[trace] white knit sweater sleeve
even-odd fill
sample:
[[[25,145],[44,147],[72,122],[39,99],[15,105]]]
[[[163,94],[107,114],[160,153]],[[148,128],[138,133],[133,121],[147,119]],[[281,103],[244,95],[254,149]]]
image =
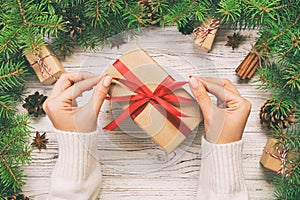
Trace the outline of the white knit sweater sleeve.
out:
[[[91,200],[96,199],[100,190],[101,182],[101,170],[96,153],[97,149],[97,135],[98,131],[87,133],[64,132],[64,131],[55,130],[59,147],[59,156],[52,174],[48,200]]]
[[[244,177],[242,165],[242,156],[243,142],[242,140],[235,142],[227,144],[214,144],[210,143],[202,136],[202,146],[201,165],[198,190],[197,196],[197,200],[245,200],[249,199]]]

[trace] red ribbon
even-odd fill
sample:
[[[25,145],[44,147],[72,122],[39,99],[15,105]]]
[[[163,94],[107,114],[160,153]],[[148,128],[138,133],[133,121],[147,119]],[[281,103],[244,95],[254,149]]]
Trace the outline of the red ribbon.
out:
[[[50,77],[54,79],[55,81],[56,79],[56,77],[52,75],[51,70],[45,62],[44,59],[51,56],[55,56],[54,54],[50,54],[43,56],[42,56],[39,54],[35,55],[37,56],[37,61],[36,61],[32,63],[31,62],[31,66],[36,65],[34,64],[38,64],[40,71],[43,77],[46,78]]]
[[[171,122],[183,135],[187,136],[192,131],[179,117],[189,117],[178,110],[171,104],[174,103],[178,103],[191,102],[192,100],[184,97],[176,96],[173,92],[181,87],[188,82],[176,82],[171,76],[167,76],[156,88],[153,92],[145,85],[118,59],[113,65],[123,76],[126,79],[115,78],[113,79],[118,81],[127,87],[135,93],[133,95],[114,97],[107,97],[107,99],[116,102],[130,102],[130,105],[114,120],[103,128],[106,130],[113,130],[119,125],[126,119],[130,116],[133,120],[144,110],[148,103],[151,103],[161,114],[165,116],[167,120]]]

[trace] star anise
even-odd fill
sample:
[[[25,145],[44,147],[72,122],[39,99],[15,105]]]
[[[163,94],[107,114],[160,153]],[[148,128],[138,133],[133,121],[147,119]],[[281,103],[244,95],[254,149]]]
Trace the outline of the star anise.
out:
[[[233,36],[227,36],[228,40],[226,44],[224,45],[227,46],[231,46],[234,51],[234,48],[237,48],[240,43],[243,36],[238,33],[234,33]]]
[[[43,133],[41,136],[40,134],[37,130],[36,132],[36,136],[34,138],[32,143],[31,144],[31,145],[37,147],[40,151],[43,147],[43,149],[46,149],[46,145],[48,142],[48,138],[46,138],[46,133]]]

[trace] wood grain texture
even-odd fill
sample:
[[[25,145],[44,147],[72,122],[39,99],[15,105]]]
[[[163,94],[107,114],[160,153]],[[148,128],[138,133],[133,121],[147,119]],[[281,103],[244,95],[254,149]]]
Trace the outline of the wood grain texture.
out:
[[[245,130],[244,138],[243,164],[246,183],[249,191],[250,199],[272,199],[273,188],[272,181],[274,173],[265,169],[258,163],[266,141],[268,130],[261,127],[258,116],[260,107],[269,95],[268,93],[258,90],[259,83],[255,82],[255,77],[250,81],[240,81],[234,71],[250,50],[256,36],[255,31],[242,31],[241,34],[245,36],[242,44],[235,50],[225,46],[227,39],[226,35],[232,35],[234,31],[222,29],[218,31],[213,48],[209,54],[193,47],[193,37],[182,35],[173,27],[163,29],[159,28],[149,28],[119,49],[115,48],[100,48],[93,52],[87,52],[77,49],[75,54],[64,60],[63,64],[67,71],[87,70],[99,74],[133,44],[137,43],[148,52],[160,65],[169,70],[171,74],[175,74],[176,79],[186,79],[190,74],[206,76],[227,78],[235,84],[242,95],[253,103],[252,110]],[[99,199],[108,200],[120,199],[125,200],[145,199],[150,200],[193,200],[196,195],[201,162],[200,158],[201,148],[201,136],[204,132],[201,124],[198,134],[191,135],[173,154],[167,155],[155,146],[152,141],[137,129],[132,130],[132,134],[126,134],[119,130],[110,133],[104,132],[99,135],[98,145],[100,160],[102,164],[103,180],[102,189]],[[55,136],[52,132],[52,126],[47,116],[32,120],[32,124],[35,129],[41,132],[47,132],[49,143],[46,150],[32,152],[33,160],[29,166],[24,166],[25,172],[28,176],[23,192],[35,200],[46,199],[51,174],[58,155],[58,148]],[[41,84],[36,77],[33,76],[28,80],[27,87],[28,93],[39,91],[47,96],[53,87]],[[113,113],[119,111],[112,111],[107,103],[102,107],[99,119],[99,127],[111,120]],[[79,105],[84,104],[92,93],[88,92],[79,101]]]

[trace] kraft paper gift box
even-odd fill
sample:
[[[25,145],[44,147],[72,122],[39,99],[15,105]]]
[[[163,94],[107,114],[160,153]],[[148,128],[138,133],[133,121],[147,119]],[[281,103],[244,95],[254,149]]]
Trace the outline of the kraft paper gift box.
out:
[[[31,65],[40,81],[41,82],[47,84],[51,84],[55,82],[62,74],[66,72],[63,66],[59,60],[53,53],[48,46],[42,46],[39,52],[35,54],[31,53],[25,53],[25,55],[27,59]]]
[[[197,47],[199,47],[205,51],[205,52],[209,52],[211,49],[217,32],[219,25],[219,19],[215,19],[207,18],[203,21],[202,25],[194,30],[194,33],[196,36],[194,43]]]
[[[292,166],[286,161],[288,160],[292,160],[300,156],[299,154],[294,151],[284,151],[280,148],[282,144],[278,143],[277,139],[273,138],[268,138],[267,142],[260,160],[260,163],[266,168],[279,173],[284,174],[286,169],[284,168],[286,167],[289,168]],[[286,163],[285,167],[284,166],[285,161]]]
[[[166,88],[174,89],[176,84],[174,79],[153,59],[142,49],[138,46],[135,46],[119,58],[113,65],[108,68],[107,73],[116,80],[113,82],[109,92],[109,96],[117,101],[119,97],[125,99],[125,102],[120,103],[123,113],[115,117],[115,120],[123,114],[127,112],[127,117],[129,116],[128,112],[133,111],[133,107],[136,107],[136,104],[142,104],[141,108],[133,112],[132,117],[136,125],[140,127],[154,142],[168,153],[173,152],[198,125],[202,119],[202,116],[198,104],[188,92],[181,87],[172,92],[168,93],[168,89],[164,90]],[[140,92],[149,92],[158,96],[165,92],[176,98],[179,102],[169,102],[159,100],[160,102],[155,102],[155,97],[148,97],[143,94],[141,96]],[[180,112],[183,116],[176,116],[161,108],[163,104],[167,104],[167,107],[175,112]],[[103,128],[107,130],[113,130],[118,124],[112,123]],[[163,88],[162,85],[167,86],[159,92],[155,93],[159,89]],[[138,98],[139,94],[141,98],[135,102],[134,98]],[[135,87],[136,93],[134,89],[129,89],[128,86]],[[170,95],[162,97],[168,99]],[[128,81],[127,83],[122,82],[124,79]]]

